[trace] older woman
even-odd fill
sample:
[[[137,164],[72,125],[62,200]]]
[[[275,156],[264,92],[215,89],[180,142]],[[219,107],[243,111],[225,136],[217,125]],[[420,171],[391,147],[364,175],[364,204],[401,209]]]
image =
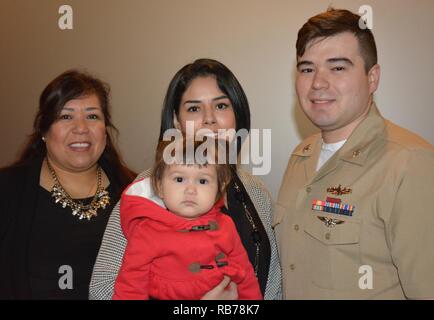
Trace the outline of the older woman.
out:
[[[219,129],[250,129],[250,113],[247,99],[241,86],[230,70],[218,61],[207,59],[201,59],[180,69],[170,83],[165,99],[161,122],[160,141],[165,131],[174,127],[186,131],[187,122],[193,123],[195,131],[205,127],[217,133]],[[271,228],[271,220],[272,202],[269,193],[261,182],[253,176],[240,170],[235,170],[226,195],[227,211],[235,222],[236,227],[258,279],[262,293],[265,299],[281,299],[281,273],[274,234]],[[90,298],[99,299],[111,299],[113,292],[113,286],[121,264],[126,245],[126,241],[121,230],[119,218],[119,203],[115,208],[110,218],[95,266],[90,288]],[[204,298],[221,299],[233,299],[237,297],[236,286],[228,279],[224,279],[221,284],[209,292]],[[144,171],[138,178],[150,175],[148,171]],[[224,289],[229,284],[229,290]]]
[[[132,181],[134,174],[122,162],[113,144],[110,130],[114,129],[109,111],[109,87],[90,75],[75,71],[67,71],[56,78],[42,91],[38,112],[34,121],[34,130],[22,154],[14,164],[0,171],[0,193],[3,197],[0,206],[0,299],[87,299],[92,269],[109,216],[124,187]]]

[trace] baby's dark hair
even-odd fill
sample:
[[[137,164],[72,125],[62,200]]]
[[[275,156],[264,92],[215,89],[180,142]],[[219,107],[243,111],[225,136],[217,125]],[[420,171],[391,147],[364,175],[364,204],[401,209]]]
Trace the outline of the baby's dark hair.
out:
[[[152,170],[151,177],[151,182],[153,189],[157,194],[160,190],[160,186],[165,170],[170,164],[165,162],[164,155],[166,148],[170,146],[171,150],[170,155],[176,161],[171,164],[183,165],[193,165],[199,167],[211,165],[215,166],[217,175],[218,190],[216,197],[216,201],[220,199],[224,194],[232,178],[231,167],[226,156],[223,164],[219,163],[218,155],[221,148],[225,148],[225,154],[228,154],[229,144],[220,140],[192,141],[193,140],[188,141],[184,136],[182,141],[176,142],[174,140],[168,141],[161,140],[158,144],[156,151],[155,163]],[[194,155],[200,146],[205,143],[207,144],[207,148],[204,148],[203,159],[195,159]],[[188,150],[188,142],[193,146],[192,150]],[[173,147],[178,143],[179,148]],[[190,155],[188,151],[194,151]],[[183,153],[180,155],[180,150]]]

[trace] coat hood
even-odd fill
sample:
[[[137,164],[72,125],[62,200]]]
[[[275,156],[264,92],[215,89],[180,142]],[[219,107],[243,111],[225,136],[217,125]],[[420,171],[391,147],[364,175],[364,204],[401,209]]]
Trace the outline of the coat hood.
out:
[[[152,225],[161,230],[165,230],[170,229],[187,232],[195,228],[200,228],[207,225],[213,228],[217,227],[215,216],[221,213],[221,209],[224,205],[223,199],[217,201],[213,207],[209,212],[194,219],[188,219],[177,215],[167,210],[162,199],[157,196],[152,188],[149,178],[144,178],[133,183],[126,188],[122,195],[120,206],[120,213],[122,229],[127,238],[130,231],[138,221],[149,220]]]

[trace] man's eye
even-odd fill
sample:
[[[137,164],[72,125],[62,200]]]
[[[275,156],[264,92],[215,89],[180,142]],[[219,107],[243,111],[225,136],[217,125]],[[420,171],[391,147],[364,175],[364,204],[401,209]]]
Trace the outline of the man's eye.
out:
[[[175,181],[179,183],[183,182],[183,178],[181,177],[177,177],[176,176]]]
[[[190,112],[197,112],[199,109],[200,108],[196,106],[192,106],[188,108],[187,111]]]
[[[311,68],[304,68],[300,69],[300,72],[303,73],[309,73],[313,72],[313,69]]]
[[[60,115],[59,119],[63,120],[67,120],[73,118],[71,116],[67,114],[62,114],[64,115]]]
[[[341,71],[345,70],[345,67],[339,66],[335,67],[331,70],[336,71]]]
[[[206,179],[201,179],[199,180],[200,184],[207,184],[208,182],[208,180]]]

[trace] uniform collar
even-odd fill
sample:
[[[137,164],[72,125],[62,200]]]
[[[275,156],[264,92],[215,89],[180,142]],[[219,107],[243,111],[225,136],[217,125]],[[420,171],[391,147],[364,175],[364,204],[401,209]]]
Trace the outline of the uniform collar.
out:
[[[355,129],[342,147],[338,152],[338,158],[355,164],[362,165],[366,162],[369,148],[371,144],[379,134],[383,133],[385,129],[385,120],[381,115],[375,103],[373,102],[366,118]],[[321,146],[321,134],[316,134],[306,139],[293,151],[292,155],[303,157],[310,157],[317,154],[320,150]]]
[[[370,149],[372,148],[379,135],[383,134],[385,130],[385,120],[381,115],[375,103],[373,101],[366,117],[354,130],[340,150],[316,173],[316,168],[321,146],[321,134],[317,134],[310,137],[305,140],[296,148],[292,154],[294,156],[305,158],[305,163],[306,175],[308,179],[314,178],[315,180],[319,179],[335,168],[340,160],[348,162],[356,165],[363,166],[366,162],[368,158]]]
[[[368,158],[370,150],[379,136],[384,133],[386,127],[384,118],[381,115],[375,103],[373,102],[370,107],[367,117],[357,126],[341,149],[338,152],[338,158],[344,161],[356,164],[357,165],[363,166]]]
[[[296,147],[292,154],[293,155],[301,157],[310,157],[314,154],[320,149],[321,145],[321,134],[319,133],[314,135],[313,135],[303,141],[300,145]]]

